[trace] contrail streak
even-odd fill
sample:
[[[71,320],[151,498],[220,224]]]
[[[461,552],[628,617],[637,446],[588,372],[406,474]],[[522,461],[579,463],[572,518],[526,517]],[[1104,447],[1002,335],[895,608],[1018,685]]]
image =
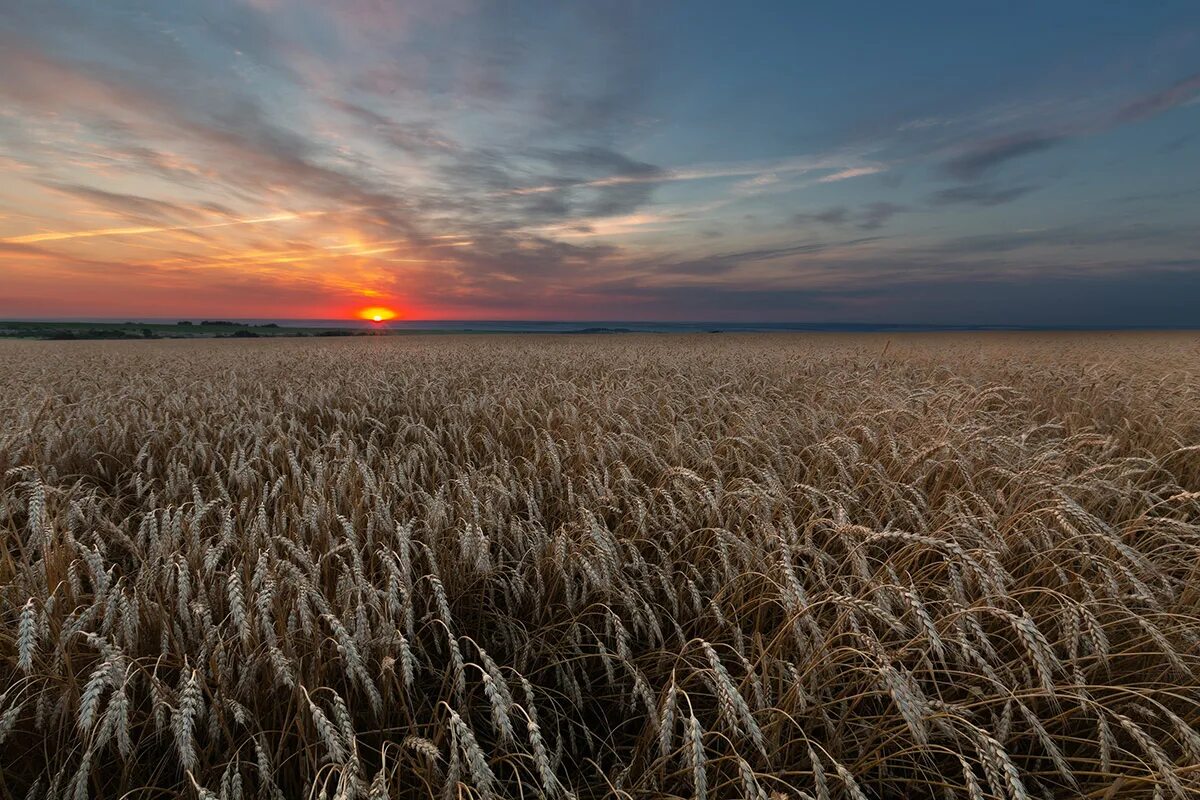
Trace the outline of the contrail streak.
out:
[[[12,244],[26,244],[94,237],[135,235],[180,231],[200,230],[232,226],[291,221],[309,217],[321,216],[329,212],[321,211],[296,213],[287,212],[266,217],[235,220],[199,225],[159,226],[148,226],[96,229],[83,231],[67,232],[49,232],[4,238],[0,242]]]

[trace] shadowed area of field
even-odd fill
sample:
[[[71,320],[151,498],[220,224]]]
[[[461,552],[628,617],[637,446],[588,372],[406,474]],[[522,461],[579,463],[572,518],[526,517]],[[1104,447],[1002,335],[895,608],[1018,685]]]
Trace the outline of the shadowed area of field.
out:
[[[158,790],[222,796],[531,797],[1196,797],[1200,785],[1200,334],[994,333],[399,337],[326,340],[0,342],[0,796],[157,796]]]

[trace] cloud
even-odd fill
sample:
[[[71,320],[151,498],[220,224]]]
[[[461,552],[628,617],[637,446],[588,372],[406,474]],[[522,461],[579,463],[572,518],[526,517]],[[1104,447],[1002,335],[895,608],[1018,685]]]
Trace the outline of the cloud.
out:
[[[257,225],[269,223],[286,222],[323,215],[320,210],[301,213],[285,212],[269,216],[257,218],[229,220],[204,224],[161,226],[131,226],[71,231],[54,231],[8,237],[0,241],[9,244],[27,244],[102,237],[123,237],[185,231],[194,231],[243,225]]]
[[[1063,141],[1063,136],[1045,132],[1029,131],[990,139],[970,146],[966,151],[956,156],[945,164],[945,170],[950,176],[963,181],[973,181],[993,171],[1002,165],[1018,158],[1047,150]]]
[[[631,216],[650,201],[663,173],[660,167],[631,158],[611,148],[592,145],[570,147],[515,147],[504,150],[489,148],[464,148],[432,167],[444,195],[438,202],[444,210],[466,218],[468,224],[513,232],[529,226],[543,227],[570,220],[580,223],[603,218]]]
[[[607,148],[595,146],[586,146],[578,148],[541,151],[533,151],[531,155],[540,157],[560,173],[555,179],[564,192],[577,186],[584,186],[593,190],[588,199],[575,205],[576,213],[584,217],[604,217],[631,214],[649,200],[664,170],[654,165],[638,161]],[[581,174],[582,178],[568,177],[572,173]]]
[[[1125,224],[1114,224],[1104,228],[1079,225],[1065,225],[949,238],[934,246],[925,248],[924,252],[958,257],[1009,252],[1026,248],[1048,248],[1055,249],[1070,248],[1076,251],[1080,248],[1095,248],[1097,252],[1110,252],[1122,245],[1142,246],[1156,242],[1178,242],[1190,247],[1189,240],[1200,242],[1196,234],[1185,236],[1183,231],[1176,227],[1143,223]]]
[[[84,200],[102,209],[113,210],[134,219],[161,221],[165,219],[180,219],[194,221],[206,216],[205,212],[216,210],[208,207],[203,210],[168,201],[133,194],[114,192],[77,184],[48,181],[38,182],[53,191]]]
[[[884,226],[893,216],[906,210],[905,206],[887,202],[873,202],[864,207],[858,222],[858,227],[865,230],[873,230]]]
[[[824,176],[818,179],[817,183],[830,183],[837,182],[853,178],[881,173],[886,171],[886,167],[879,165],[873,166],[853,167],[840,170],[832,174]]]
[[[930,198],[930,202],[939,206],[963,204],[991,207],[1011,202],[1037,189],[1037,186],[1019,186],[1002,189],[986,184],[974,184],[954,187],[935,192]]]
[[[843,225],[849,220],[851,211],[843,206],[835,206],[815,213],[801,212],[796,213],[791,217],[791,222],[796,225],[804,225],[816,222],[832,225]]]
[[[858,176],[881,173],[887,170],[886,165],[877,164],[862,166],[864,160],[860,154],[852,152],[833,151],[828,153],[769,160],[751,160],[710,164],[701,164],[675,168],[655,167],[652,171],[628,172],[592,179],[576,185],[594,187],[640,183],[666,184],[743,179],[734,187],[742,194],[752,194],[758,189],[784,184],[786,188],[796,188],[795,180],[811,173],[836,169],[834,174],[818,179],[815,184],[835,182]],[[532,194],[556,191],[562,188],[563,182],[559,180],[524,185],[511,190],[516,194]]]
[[[730,252],[692,259],[668,256],[629,265],[633,270],[642,272],[648,279],[658,276],[715,277],[731,273],[742,267],[766,262],[785,263],[788,259],[803,258],[852,250],[860,246],[880,241],[881,237],[871,236],[844,240],[826,241],[806,241],[756,249]]]
[[[885,226],[892,217],[907,210],[906,206],[889,202],[879,202],[869,203],[855,210],[842,206],[836,206],[814,213],[799,213],[792,216],[792,223],[802,225],[814,222],[836,227],[851,225],[863,230],[875,230]]]
[[[896,253],[853,262],[812,258],[780,272],[780,280],[750,284],[716,276],[707,283],[655,283],[648,276],[630,275],[594,284],[586,288],[588,308],[607,318],[791,321],[875,324],[931,324],[979,326],[1063,325],[1122,326],[1136,325],[1187,326],[1194,325],[1194,298],[1200,295],[1200,263],[1195,260],[1148,265],[1139,271],[1120,259],[1084,270],[1067,270],[1039,264],[1017,276],[993,269],[965,269],[962,261],[952,258],[932,262],[928,254]]]
[[[1115,111],[1093,107],[1087,114],[1076,110],[1076,117],[1040,108],[1035,111],[1058,121],[1050,127],[1036,127],[982,139],[973,139],[959,145],[959,152],[943,164],[946,175],[965,182],[978,180],[993,173],[1006,163],[1051,149],[1073,139],[1102,133],[1120,125],[1141,121],[1195,101],[1200,94],[1200,72],[1184,78],[1165,88],[1148,93],[1124,104]],[[1031,111],[1017,115],[1017,119],[1029,119],[1035,112]]]
[[[433,156],[457,152],[461,149],[461,145],[430,121],[399,122],[366,107],[340,99],[329,99],[328,103],[332,107],[345,113],[363,124],[382,141],[397,149],[414,156]]]
[[[1185,78],[1166,88],[1146,95],[1125,105],[1113,116],[1116,123],[1127,123],[1140,121],[1180,106],[1188,104],[1200,94],[1200,72]]]
[[[824,211],[811,215],[811,219],[828,224],[837,225],[845,224],[849,220],[850,212],[846,207],[842,206],[830,208]],[[796,220],[801,222],[805,219],[804,215],[796,215]]]
[[[349,176],[314,162],[319,153],[316,144],[270,120],[256,101],[243,97],[229,97],[211,108],[190,101],[184,96],[144,83],[140,78],[94,64],[78,63],[52,57],[9,43],[0,48],[0,66],[10,79],[0,84],[0,95],[36,113],[52,117],[66,109],[109,135],[145,140],[168,140],[204,150],[211,175],[236,183],[248,181],[262,189],[263,172],[272,173],[271,177],[306,183],[318,193],[331,192],[365,195],[364,188]]]

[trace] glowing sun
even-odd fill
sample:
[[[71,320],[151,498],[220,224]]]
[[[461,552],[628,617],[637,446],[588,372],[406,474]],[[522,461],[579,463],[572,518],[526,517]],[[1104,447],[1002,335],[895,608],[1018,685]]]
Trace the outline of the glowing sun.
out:
[[[370,307],[362,309],[359,313],[360,318],[377,323],[393,319],[397,316],[396,312],[391,309],[384,307]]]

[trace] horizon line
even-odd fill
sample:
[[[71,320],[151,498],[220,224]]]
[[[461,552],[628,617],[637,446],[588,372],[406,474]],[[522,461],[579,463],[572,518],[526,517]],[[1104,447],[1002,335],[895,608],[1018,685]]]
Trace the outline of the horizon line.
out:
[[[190,318],[178,316],[122,316],[0,317],[0,322],[37,323],[129,323],[146,324],[214,322],[229,322],[235,324],[272,323],[327,323],[350,324],[359,327],[415,326],[425,324],[442,326],[453,324],[476,325],[573,325],[710,326],[716,328],[724,326],[781,328],[790,327],[817,330],[833,330],[845,328],[880,330],[894,329],[937,330],[1088,331],[1179,331],[1200,330],[1200,321],[1190,324],[1138,323],[1110,324],[973,322],[950,322],[932,323],[889,321],[880,322],[823,320],[815,321],[780,320],[632,319],[550,319],[448,318],[392,319],[377,322],[360,318],[320,317],[233,317],[221,315],[194,315]]]

